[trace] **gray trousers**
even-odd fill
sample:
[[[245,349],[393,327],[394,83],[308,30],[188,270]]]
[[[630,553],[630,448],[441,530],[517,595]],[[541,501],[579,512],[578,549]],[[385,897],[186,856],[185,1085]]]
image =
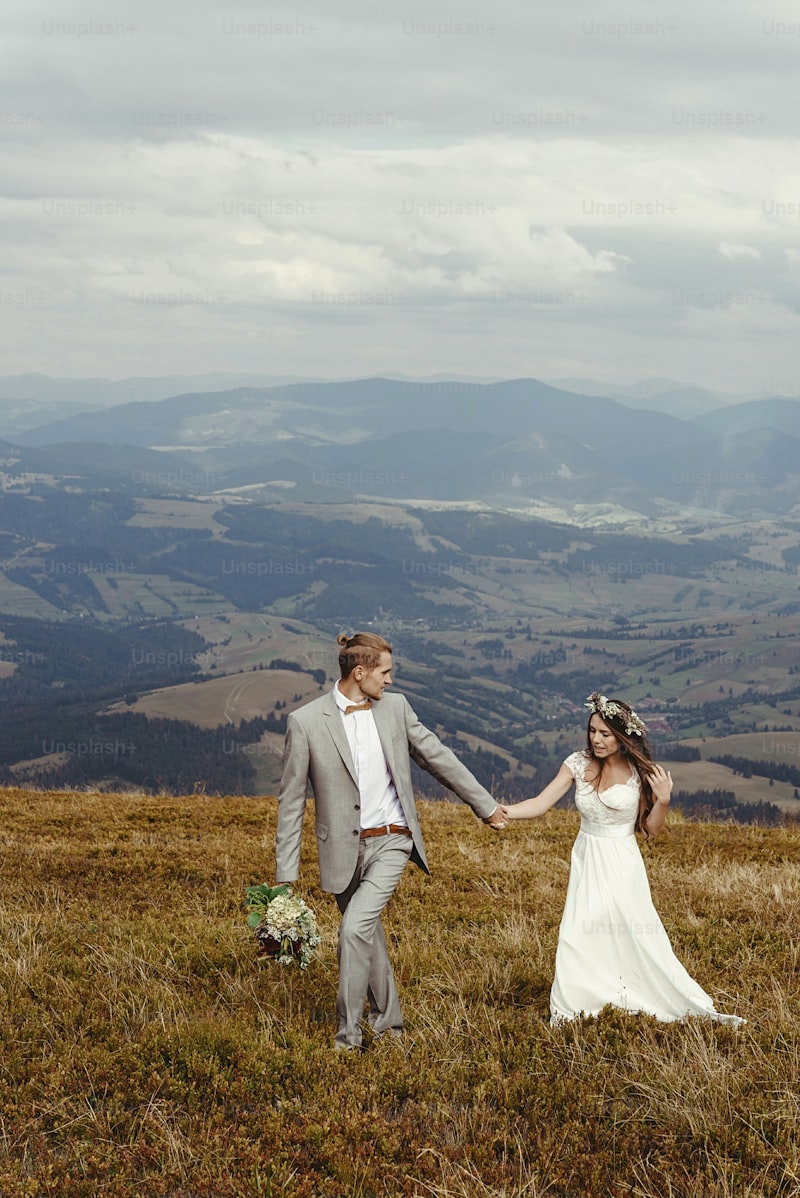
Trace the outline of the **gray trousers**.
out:
[[[365,1000],[369,1003],[368,1021],[377,1035],[403,1027],[398,995],[381,920],[381,914],[398,883],[412,850],[412,838],[404,835],[391,833],[359,841],[358,865],[349,886],[336,899],[341,915],[338,945],[339,981],[336,1005],[338,1021],[335,1043],[338,1048],[352,1048],[361,1046]]]

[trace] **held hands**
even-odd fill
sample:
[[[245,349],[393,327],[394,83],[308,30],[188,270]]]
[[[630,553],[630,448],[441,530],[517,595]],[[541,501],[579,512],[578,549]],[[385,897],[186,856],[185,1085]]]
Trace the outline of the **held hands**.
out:
[[[507,818],[504,807],[500,803],[490,817],[486,817],[483,822],[496,831],[502,831],[506,826]]]
[[[513,817],[511,814],[511,809],[509,805],[500,803],[492,816],[482,821],[496,830],[504,830],[508,823]]]

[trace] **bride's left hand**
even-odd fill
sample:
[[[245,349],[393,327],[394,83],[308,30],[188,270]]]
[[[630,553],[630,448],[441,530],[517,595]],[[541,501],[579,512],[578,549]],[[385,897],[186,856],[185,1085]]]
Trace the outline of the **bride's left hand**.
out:
[[[651,786],[655,800],[665,804],[669,804],[673,783],[670,771],[665,771],[661,765],[655,764],[649,776]]]

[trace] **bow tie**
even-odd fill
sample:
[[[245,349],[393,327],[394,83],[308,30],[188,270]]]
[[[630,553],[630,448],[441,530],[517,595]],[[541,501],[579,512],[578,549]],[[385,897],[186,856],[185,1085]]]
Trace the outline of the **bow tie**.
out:
[[[360,711],[365,711],[371,709],[371,700],[367,699],[362,704],[348,705],[344,710],[344,715],[347,715],[353,712]]]

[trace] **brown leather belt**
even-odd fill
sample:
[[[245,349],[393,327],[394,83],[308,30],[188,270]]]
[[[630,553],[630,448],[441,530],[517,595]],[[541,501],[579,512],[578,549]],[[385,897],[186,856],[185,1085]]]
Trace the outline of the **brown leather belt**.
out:
[[[359,838],[363,839],[390,834],[400,834],[408,836],[413,836],[409,828],[403,825],[393,824],[389,824],[380,827],[361,829]]]

